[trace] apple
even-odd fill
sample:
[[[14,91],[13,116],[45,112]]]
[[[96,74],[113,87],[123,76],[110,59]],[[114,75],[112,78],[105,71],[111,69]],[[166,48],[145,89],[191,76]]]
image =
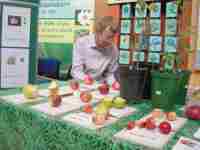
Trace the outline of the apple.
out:
[[[87,85],[92,85],[94,81],[92,77],[90,75],[86,75],[84,78],[84,83]]]
[[[109,85],[106,83],[104,83],[98,87],[98,89],[100,93],[100,94],[105,95],[107,95],[109,92]]]
[[[200,120],[200,106],[196,105],[192,105],[186,108],[186,112],[185,113],[187,117],[192,119],[195,120]]]
[[[149,118],[146,120],[145,127],[146,129],[150,129],[151,130],[156,128],[156,126],[155,122],[153,118]]]
[[[129,121],[127,125],[127,129],[130,130],[134,128],[135,126],[135,122],[133,121]]]
[[[136,124],[139,128],[145,128],[146,125],[146,121],[142,120],[143,121],[137,121]]]
[[[156,118],[154,119],[159,118],[162,116],[163,112],[159,109],[154,109],[151,114],[153,118]]]
[[[58,95],[59,95],[59,86],[57,82],[56,81],[52,81],[50,84],[49,88],[48,86],[49,91],[49,95],[55,95],[53,96]]]
[[[124,98],[120,97],[116,97],[113,101],[113,106],[116,108],[120,108],[118,109],[123,108],[125,107],[127,102]]]
[[[109,110],[105,105],[99,104],[96,108],[94,115],[92,118],[93,122],[97,125],[103,125],[106,121],[108,118]]]
[[[112,85],[112,89],[115,90],[119,91],[120,90],[120,86],[119,82],[115,81],[114,81]]]
[[[55,95],[57,96],[52,96],[51,99],[51,103],[52,107],[56,107],[60,106],[62,101],[62,97],[59,95]]]
[[[80,95],[80,97],[81,101],[87,103],[91,101],[92,99],[92,94],[88,92],[82,92]]]
[[[109,97],[104,97],[101,102],[103,104],[107,107],[110,108],[112,107],[113,99]]]
[[[159,126],[159,129],[161,133],[165,134],[169,134],[171,132],[172,128],[169,122],[165,121],[163,122],[161,122]]]
[[[74,91],[79,89],[79,82],[75,80],[71,80],[70,82],[70,86],[73,91],[74,89]]]
[[[167,114],[166,112],[167,118],[169,121],[175,121],[176,119],[176,113],[174,112],[168,112]]]
[[[38,97],[38,90],[37,86],[36,86],[29,84],[24,86],[22,91],[25,98],[29,99],[33,99]]]
[[[83,112],[88,113],[89,113],[89,114],[93,112],[93,109],[91,105],[89,103],[87,106],[86,104],[83,108]]]

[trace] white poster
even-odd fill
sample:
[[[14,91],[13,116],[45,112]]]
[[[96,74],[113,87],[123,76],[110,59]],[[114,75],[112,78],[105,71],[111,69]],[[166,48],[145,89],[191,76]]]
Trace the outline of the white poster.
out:
[[[29,69],[29,49],[25,49],[9,48],[2,48],[1,51],[1,87],[4,88],[17,87],[21,87],[24,85],[28,83]]]
[[[5,5],[3,6],[2,27],[2,46],[5,47],[24,47],[28,48],[29,47],[30,37],[30,33],[31,15],[31,9],[29,8],[18,7],[14,6],[9,6]]]

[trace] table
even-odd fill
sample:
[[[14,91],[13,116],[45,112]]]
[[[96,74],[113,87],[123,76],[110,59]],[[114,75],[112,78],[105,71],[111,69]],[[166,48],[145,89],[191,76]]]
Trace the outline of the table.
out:
[[[30,108],[34,104],[27,104],[17,105],[1,100],[0,103],[0,149],[5,150],[71,150],[135,150],[144,150],[148,149],[140,145],[134,144],[127,141],[123,141],[113,138],[113,135],[119,131],[124,128],[129,120],[134,120],[139,119],[148,114],[152,110],[150,101],[142,101],[135,104],[132,102],[128,105],[136,107],[139,111],[137,113],[121,119],[115,123],[108,126],[99,130],[90,130],[68,122],[67,123],[59,118],[63,116],[57,116],[53,117],[36,111]],[[164,150],[170,150],[180,137],[183,136],[191,138],[200,126],[200,122],[198,121],[189,120],[182,129],[175,134],[175,135],[164,148]],[[0,96],[4,94],[5,95],[20,92],[20,89],[0,90]],[[182,116],[182,112],[179,108],[181,107],[176,105],[176,111],[178,115]],[[47,85],[42,85],[42,87],[47,87]]]

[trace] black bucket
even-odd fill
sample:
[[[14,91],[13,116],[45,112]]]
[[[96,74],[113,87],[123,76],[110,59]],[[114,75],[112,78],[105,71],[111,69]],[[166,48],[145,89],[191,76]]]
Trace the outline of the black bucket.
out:
[[[150,68],[147,66],[142,65],[144,66],[139,66],[139,68],[134,67],[130,66],[120,66],[120,71],[119,69],[120,75],[120,96],[128,100],[148,99],[150,99],[150,91],[151,93],[150,86],[151,88],[150,81]]]

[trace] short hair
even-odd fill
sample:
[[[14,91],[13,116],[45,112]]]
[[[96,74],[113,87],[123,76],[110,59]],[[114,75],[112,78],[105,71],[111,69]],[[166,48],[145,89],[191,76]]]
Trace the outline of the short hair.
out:
[[[118,32],[118,24],[116,20],[111,16],[105,16],[101,18],[98,18],[95,24],[95,32],[97,33],[101,33],[106,30],[108,30],[114,33]]]

